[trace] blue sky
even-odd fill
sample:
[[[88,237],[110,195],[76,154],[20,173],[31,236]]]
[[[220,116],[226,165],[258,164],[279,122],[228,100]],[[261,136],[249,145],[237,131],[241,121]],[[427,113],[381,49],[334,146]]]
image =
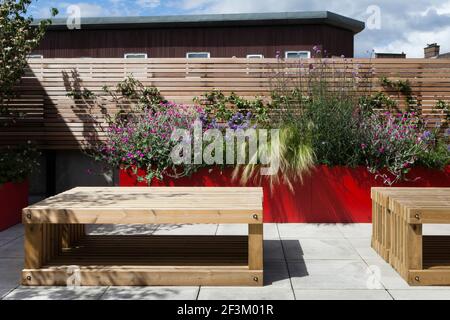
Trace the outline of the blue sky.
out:
[[[378,52],[405,52],[410,57],[422,57],[425,44],[437,42],[441,45],[441,52],[450,52],[450,0],[304,0],[80,0],[65,0],[61,1],[47,0],[36,0],[29,10],[35,18],[46,17],[51,7],[59,8],[60,16],[65,16],[69,5],[78,5],[81,10],[82,16],[132,16],[186,14],[215,13],[236,13],[326,10],[331,11],[366,22],[371,26],[357,36],[355,40],[355,54],[359,57],[368,57],[373,49]]]

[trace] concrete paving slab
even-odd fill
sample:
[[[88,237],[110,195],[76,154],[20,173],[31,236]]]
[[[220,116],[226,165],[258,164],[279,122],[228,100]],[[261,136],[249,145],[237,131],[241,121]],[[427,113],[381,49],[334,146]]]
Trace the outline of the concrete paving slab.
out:
[[[265,261],[264,266],[264,283],[265,287],[284,288],[291,290],[291,283],[287,265],[285,261]]]
[[[248,235],[248,224],[219,224],[217,231],[217,235]],[[271,223],[265,223],[264,226],[264,239],[279,239],[277,224]]]
[[[352,246],[360,256],[363,259],[375,259],[379,258],[379,257],[375,250],[371,248],[371,239],[369,238],[349,238],[351,239],[347,239]]]
[[[294,300],[294,295],[292,289],[279,288],[275,288],[270,286],[268,287],[202,287],[201,286],[198,300]]]
[[[291,238],[295,239],[312,238],[340,239],[343,239],[343,234],[339,230],[335,224],[278,224],[278,228],[279,232],[281,238]]]
[[[101,298],[107,287],[77,287],[73,288],[67,287],[25,287],[21,286],[14,290],[4,297],[4,300],[96,300]]]
[[[13,290],[17,287],[15,286],[11,287],[0,287],[0,300]]]
[[[283,239],[282,242],[287,261],[291,261],[309,259],[348,259],[353,260],[361,258],[356,251],[346,239],[309,239],[289,240]]]
[[[294,288],[297,299],[316,299],[343,300],[350,299],[381,300],[391,298],[390,294],[398,299],[450,299],[450,287],[411,287],[398,275],[396,271],[370,248],[370,234],[371,226],[367,224],[348,225],[316,224],[265,224],[264,229],[264,241],[265,288],[234,287],[122,287],[100,288],[18,287],[21,271],[23,267],[23,228],[20,224],[0,233],[0,295],[10,299],[172,299],[194,299],[198,296],[202,299],[277,299],[294,299]],[[228,234],[232,235],[247,234],[247,225],[148,225],[142,226],[122,225],[114,227],[101,225],[95,228],[94,232],[98,234],[136,234],[201,235]],[[447,226],[432,226],[424,230],[424,234],[446,235]]]
[[[264,239],[278,239],[280,238],[278,229],[278,225],[274,223],[265,223],[264,226]]]
[[[199,287],[109,287],[106,291],[102,297],[102,299],[107,300],[196,300],[199,291]]]
[[[11,227],[5,230],[0,232],[0,239],[3,239],[12,240],[24,235],[24,228],[22,224],[18,224],[16,225]]]
[[[20,284],[21,275],[21,271],[23,268],[23,259],[19,258],[0,258],[0,287],[15,287]]]
[[[423,290],[449,290],[450,288],[447,286],[429,286],[423,287],[411,286],[387,263],[381,258],[375,259],[368,259],[364,261],[369,267],[377,276],[385,288],[389,290],[413,290],[419,288]]]
[[[292,284],[295,289],[369,289],[372,284],[373,275],[362,260],[307,260],[303,262],[288,262],[288,266]],[[377,289],[384,289],[381,285]]]
[[[24,237],[20,237],[7,243],[2,246],[0,246],[0,258],[23,258],[24,256]]]
[[[450,300],[450,289],[447,288],[446,290],[437,290],[421,289],[399,290],[388,290],[395,300]]]
[[[6,244],[14,240],[15,239],[1,239],[0,237],[0,247],[1,247]]]
[[[172,225],[166,224],[164,225],[159,225],[158,229],[154,233],[154,235],[215,235],[217,231],[217,224],[194,224]]]
[[[313,290],[305,289],[303,290],[294,290],[296,300],[392,300],[392,298],[388,292],[384,289],[378,290]]]
[[[87,233],[94,235],[151,235],[158,229],[158,225],[150,225],[152,224],[144,225],[128,225],[121,224],[117,225],[87,225]]]
[[[220,224],[217,229],[217,235],[248,235],[248,225],[244,224]]]
[[[423,229],[422,231],[424,235],[435,235],[450,236],[450,225],[448,224],[441,224],[443,225],[437,224],[425,224],[423,225]]]
[[[264,240],[264,261],[280,260],[284,261],[285,259],[281,240],[274,239],[272,240],[266,240],[268,239]]]
[[[372,235],[372,224],[368,223],[356,223],[354,224],[336,224],[337,228],[341,231],[344,237],[348,239],[357,238],[370,238]]]

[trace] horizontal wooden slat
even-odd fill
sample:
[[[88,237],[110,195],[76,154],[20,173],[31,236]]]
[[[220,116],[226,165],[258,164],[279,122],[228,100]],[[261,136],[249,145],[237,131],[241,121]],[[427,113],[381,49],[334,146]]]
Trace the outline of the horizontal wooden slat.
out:
[[[19,120],[15,126],[6,128],[0,127],[0,145],[9,144],[29,140],[36,141],[41,148],[56,149],[73,149],[88,145],[88,133],[99,134],[99,128],[84,124],[96,121],[102,122],[103,116],[98,105],[91,105],[90,101],[74,100],[66,95],[73,87],[86,88],[98,94],[102,94],[102,86],[113,87],[130,74],[147,86],[156,86],[167,99],[181,103],[192,103],[193,98],[213,89],[221,90],[226,94],[233,92],[250,100],[257,96],[268,98],[278,79],[286,78],[297,79],[301,70],[305,71],[318,64],[318,60],[310,59],[299,61],[280,61],[276,59],[253,59],[229,58],[197,59],[193,60],[174,58],[144,59],[84,59],[32,59],[20,85],[17,89],[18,97],[10,103],[13,109],[26,115],[25,120]],[[332,83],[339,83],[344,75],[348,78],[353,77],[353,72],[358,71],[361,77],[369,77],[369,82],[360,82],[360,88],[365,87],[366,92],[385,91],[401,106],[405,107],[404,96],[380,86],[379,77],[386,76],[393,80],[409,80],[414,94],[422,105],[424,117],[431,118],[428,125],[433,127],[444,120],[443,112],[432,114],[431,110],[439,99],[450,101],[450,59],[325,59],[327,66],[322,74]],[[109,99],[102,99],[101,105],[112,114],[119,110]],[[35,128],[31,130],[25,125],[29,121],[34,121]],[[370,81],[371,88],[366,86]]]
[[[76,223],[87,224],[141,224],[164,223],[237,223],[259,224],[263,223],[262,208],[263,194],[261,188],[198,188],[168,187],[145,188],[135,187],[107,187],[103,188],[87,187],[78,187],[49,198],[38,203],[23,209],[23,222],[28,224],[39,223],[45,223],[72,224]]]
[[[238,269],[234,268],[230,269],[210,268],[203,270],[197,267],[183,268],[179,270],[169,270],[166,268],[149,268],[143,269],[135,267],[112,267],[110,268],[95,268],[83,269],[79,271],[80,282],[79,285],[84,286],[194,286],[262,286],[263,280],[263,270],[258,270]],[[45,269],[26,269],[22,271],[22,284],[26,286],[67,286],[70,282],[71,274],[67,268],[56,269],[50,268]]]

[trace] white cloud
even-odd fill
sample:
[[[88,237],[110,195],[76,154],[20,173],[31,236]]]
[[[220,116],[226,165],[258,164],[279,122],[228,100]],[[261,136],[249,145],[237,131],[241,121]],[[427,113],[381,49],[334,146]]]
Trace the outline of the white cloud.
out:
[[[448,44],[450,37],[450,25],[437,32],[410,32],[407,37],[407,41],[395,41],[385,46],[376,47],[376,51],[383,52],[398,52],[402,51],[407,52],[409,57],[424,57],[424,47],[428,44],[437,42],[436,43],[440,44],[444,52],[448,52],[449,48]],[[419,43],[424,44],[421,46],[416,45]]]
[[[442,4],[442,5],[435,7],[436,10],[438,14],[450,14],[450,1],[446,1],[448,2]]]
[[[79,6],[81,14],[81,17],[96,17],[103,16],[108,14],[108,10],[104,9],[105,8],[101,6],[96,4],[84,3],[76,3],[72,5]]]
[[[140,7],[145,8],[155,8],[159,6],[160,6],[161,2],[160,0],[137,0],[136,2]]]

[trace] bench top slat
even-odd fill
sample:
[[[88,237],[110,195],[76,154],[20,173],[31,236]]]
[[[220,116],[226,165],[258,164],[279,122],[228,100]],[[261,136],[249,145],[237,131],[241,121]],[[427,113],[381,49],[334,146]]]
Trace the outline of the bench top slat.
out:
[[[259,224],[263,223],[263,188],[234,188],[176,187],[78,187],[49,198],[23,209],[22,223],[81,224],[160,224],[207,223],[237,223]]]
[[[392,211],[399,214],[412,223],[420,223],[424,222],[431,223],[450,223],[450,188],[372,188],[371,195],[373,200]]]
[[[262,210],[263,193],[262,188],[219,188],[213,187],[209,188],[201,187],[117,187],[78,187],[49,198],[26,208],[28,210],[82,209],[84,208],[89,210],[100,209],[128,209],[139,208],[157,210],[174,210],[193,209],[232,210],[251,209]]]

